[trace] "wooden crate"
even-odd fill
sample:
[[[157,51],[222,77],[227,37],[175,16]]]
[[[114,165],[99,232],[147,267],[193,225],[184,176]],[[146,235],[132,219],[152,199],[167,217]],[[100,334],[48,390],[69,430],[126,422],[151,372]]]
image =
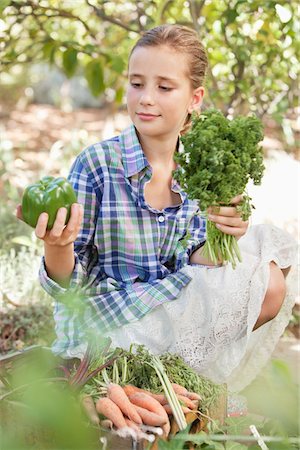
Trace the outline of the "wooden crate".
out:
[[[35,358],[39,356],[53,359],[58,364],[66,361],[54,356],[49,348],[38,346],[32,346],[20,351],[7,355],[0,356],[0,374],[4,375],[6,372],[11,371],[14,366],[18,366],[20,364],[26,364],[30,362],[31,358]],[[144,450],[149,445],[148,442],[134,442],[131,438],[125,439],[120,437],[107,430],[102,429],[98,439],[103,438],[107,441],[106,450]],[[227,416],[227,393],[225,388],[224,390],[224,394],[220,396],[216,404],[210,410],[208,415],[212,420],[217,421],[222,426]],[[196,413],[190,413],[186,415],[187,424],[192,424],[190,431],[192,433],[197,433],[204,429],[205,432],[208,420]],[[170,434],[173,435],[178,432],[178,427],[175,421],[171,420],[171,430]],[[150,450],[158,450],[157,438]],[[102,447],[99,441],[95,445],[95,450]],[[191,444],[190,449],[194,448]]]

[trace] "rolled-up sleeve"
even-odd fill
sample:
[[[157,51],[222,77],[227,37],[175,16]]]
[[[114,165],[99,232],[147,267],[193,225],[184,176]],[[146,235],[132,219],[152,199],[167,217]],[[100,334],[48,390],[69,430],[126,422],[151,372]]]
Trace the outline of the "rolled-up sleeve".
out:
[[[101,200],[102,191],[101,188],[101,177],[100,175],[96,184],[91,170],[89,170],[88,163],[82,153],[75,161],[70,171],[68,178],[74,189],[77,197],[77,202],[83,206],[84,211],[82,227],[74,244],[74,248],[75,264],[68,288],[62,287],[48,276],[43,256],[39,273],[40,283],[47,293],[57,301],[61,301],[65,302],[66,298],[87,285],[89,274],[96,259],[94,244],[95,223],[98,212],[98,206]]]
[[[181,242],[182,249],[177,256],[176,261],[175,270],[179,270],[186,265],[189,264],[190,257],[194,251],[195,251],[203,245],[204,245],[206,238],[206,219],[202,216],[198,214],[195,214],[190,221],[185,238]]]

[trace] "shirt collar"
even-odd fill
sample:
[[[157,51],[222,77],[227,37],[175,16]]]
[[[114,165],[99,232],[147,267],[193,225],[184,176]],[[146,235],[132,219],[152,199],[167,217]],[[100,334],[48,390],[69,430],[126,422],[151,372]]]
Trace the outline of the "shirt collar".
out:
[[[122,161],[126,178],[127,177],[130,177],[142,171],[145,167],[150,166],[148,161],[143,151],[137,136],[136,130],[133,124],[132,124],[123,131],[120,135],[120,143],[122,155]]]
[[[142,171],[146,167],[151,167],[143,151],[137,136],[136,130],[133,124],[132,124],[123,131],[120,135],[119,140],[121,148],[122,156],[122,161],[124,169],[125,176],[128,178]],[[186,194],[181,188],[178,182],[173,178],[171,188],[173,192],[180,193],[183,203],[186,197]],[[179,138],[178,152],[183,152],[183,145]]]

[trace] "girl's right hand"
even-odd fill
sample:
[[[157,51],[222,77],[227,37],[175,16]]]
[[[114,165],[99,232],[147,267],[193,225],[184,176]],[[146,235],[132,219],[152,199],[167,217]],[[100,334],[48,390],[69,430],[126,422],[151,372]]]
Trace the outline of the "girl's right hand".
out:
[[[83,216],[83,206],[75,202],[71,207],[71,211],[70,218],[67,224],[65,226],[65,221],[67,214],[67,208],[60,208],[57,213],[55,221],[51,230],[47,230],[48,214],[44,212],[40,215],[35,229],[35,233],[38,238],[44,241],[47,245],[52,246],[63,247],[74,242],[77,237],[81,227]],[[23,221],[21,205],[17,205],[16,217]]]

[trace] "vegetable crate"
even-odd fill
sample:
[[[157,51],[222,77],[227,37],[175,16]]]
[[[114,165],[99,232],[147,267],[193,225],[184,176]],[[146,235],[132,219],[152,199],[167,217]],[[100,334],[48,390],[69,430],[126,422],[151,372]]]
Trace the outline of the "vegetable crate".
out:
[[[173,367],[179,364],[181,375],[185,365],[171,355],[156,357],[150,355],[146,349],[139,347],[136,353],[122,351],[120,355],[114,354],[113,358],[104,352],[102,359],[96,361],[96,367],[86,356],[79,362],[67,361],[53,355],[49,348],[34,346],[8,355],[0,356],[0,421],[4,430],[11,428],[13,433],[21,435],[27,447],[27,412],[33,412],[33,423],[29,422],[30,430],[30,443],[37,448],[48,448],[49,440],[48,434],[56,439],[60,432],[65,432],[59,438],[70,440],[68,448],[72,448],[72,435],[75,434],[76,448],[80,448],[76,439],[82,440],[82,448],[114,450],[158,450],[158,439],[168,439],[190,424],[189,433],[197,433],[206,429],[209,421],[213,420],[222,425],[227,415],[227,401],[226,386],[217,391],[213,402],[206,408],[201,389],[194,389],[198,384],[189,385],[189,390],[178,384],[178,379],[171,382],[167,375],[168,363]],[[136,410],[141,414],[143,408],[138,406],[139,395],[149,396],[152,401],[159,402],[158,398],[165,397],[169,402],[159,404],[168,422],[151,426],[144,416],[139,429],[135,432],[128,426],[119,428],[110,421],[105,409],[96,408],[99,399],[111,400],[110,391],[114,387],[119,389],[131,406],[137,406]],[[139,380],[137,371],[144,364],[140,361],[146,361],[145,365],[158,375],[159,383],[155,386],[156,379],[151,372],[143,373],[142,378],[143,382]],[[184,395],[180,395],[180,389],[185,389],[187,394],[192,394],[200,400],[193,399],[195,407],[184,405]],[[190,377],[196,376],[187,366],[186,371]],[[147,384],[148,376],[153,379],[153,392],[151,387],[151,383]],[[86,397],[90,401],[88,409],[84,407]],[[125,360],[126,371],[121,371]],[[104,422],[111,422],[108,427],[104,427]],[[170,391],[175,397],[175,403],[170,395]],[[14,420],[19,415],[25,419]],[[124,414],[125,421],[131,416]],[[147,363],[150,357],[153,365]],[[131,395],[128,389],[135,391]],[[203,384],[209,388],[214,386]]]

